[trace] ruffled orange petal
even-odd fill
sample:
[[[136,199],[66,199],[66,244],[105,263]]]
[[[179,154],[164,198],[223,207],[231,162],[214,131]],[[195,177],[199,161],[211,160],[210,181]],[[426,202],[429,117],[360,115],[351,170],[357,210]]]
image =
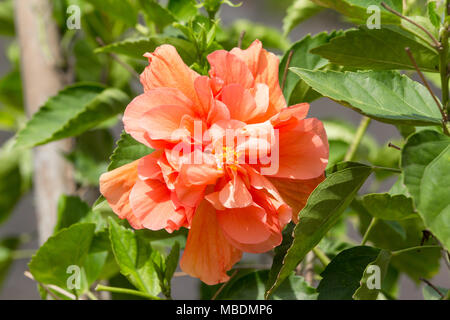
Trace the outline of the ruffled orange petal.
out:
[[[269,88],[270,97],[269,106],[267,112],[267,119],[277,113],[282,109],[286,107],[286,102],[285,100],[279,84],[279,78],[278,74],[279,60],[274,54],[267,51],[262,48],[262,44],[259,40],[255,40],[246,50],[235,48],[229,52],[237,57],[247,65],[253,76],[255,83],[265,83]]]
[[[219,50],[209,54],[207,58],[211,66],[210,73],[211,78],[218,78],[223,81],[223,85],[234,84],[239,84],[245,88],[251,88],[254,84],[254,80],[253,76],[245,62],[241,60],[234,55],[224,50]]]
[[[171,88],[175,88],[179,90],[192,101],[196,101],[196,95],[194,87],[194,81],[199,75],[185,64],[173,46],[165,44],[160,46],[152,53],[146,53],[145,55],[149,60],[149,66],[146,67],[140,78],[145,92],[157,88],[164,87]]]
[[[180,227],[184,224],[186,218],[183,210],[177,210],[171,199],[171,193],[164,183],[157,180],[150,180],[142,181],[138,179],[130,194],[130,205],[133,211],[133,213],[140,222],[142,226],[151,230],[158,230],[165,229],[169,232],[172,232]]]
[[[314,178],[320,176],[324,171],[328,163],[329,149],[327,138],[322,122],[314,118],[301,120],[294,126],[286,126],[279,129],[279,165],[277,173],[272,175],[274,177],[296,179],[304,180]]]
[[[299,212],[303,209],[307,202],[308,198],[311,193],[325,178],[324,174],[323,174],[315,178],[307,180],[296,180],[281,178],[277,178],[267,177],[270,181],[276,188],[279,193],[283,199],[292,209],[292,219],[296,224],[298,221],[298,216]]]
[[[195,213],[194,216],[184,252],[180,262],[180,266],[183,271],[194,277],[198,278],[205,283],[209,285],[214,285],[223,282],[228,281],[229,277],[226,272],[231,269],[234,264],[240,260],[242,252],[230,245],[223,233],[217,222],[215,209],[206,201],[202,201]]]
[[[130,207],[129,196],[132,189],[138,179],[138,171],[137,169],[139,160],[138,160],[101,175],[100,180],[100,192],[106,199],[112,210],[122,219],[127,219],[131,226],[136,229],[140,229],[144,227],[134,215]]]

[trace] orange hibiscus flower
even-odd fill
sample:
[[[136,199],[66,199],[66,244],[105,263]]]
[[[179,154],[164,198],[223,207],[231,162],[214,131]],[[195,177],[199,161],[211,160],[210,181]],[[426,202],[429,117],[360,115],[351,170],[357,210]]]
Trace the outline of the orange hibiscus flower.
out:
[[[272,249],[282,242],[282,228],[293,219],[296,223],[296,216],[312,191],[324,178],[323,173],[328,161],[329,146],[322,123],[314,118],[306,118],[310,105],[303,103],[288,108],[278,82],[278,58],[264,49],[259,41],[255,41],[247,50],[235,48],[229,52],[220,50],[209,55],[208,60],[211,66],[209,76],[201,76],[185,65],[173,46],[164,45],[145,55],[149,60],[149,64],[140,77],[145,92],[133,100],[126,109],[123,120],[126,132],[139,142],[155,149],[153,153],[134,162],[102,175],[99,188],[113,210],[120,218],[128,220],[132,227],[172,232],[182,227],[190,228],[187,243],[180,264],[183,271],[211,285],[229,280],[227,272],[241,258],[242,252],[261,253]]]

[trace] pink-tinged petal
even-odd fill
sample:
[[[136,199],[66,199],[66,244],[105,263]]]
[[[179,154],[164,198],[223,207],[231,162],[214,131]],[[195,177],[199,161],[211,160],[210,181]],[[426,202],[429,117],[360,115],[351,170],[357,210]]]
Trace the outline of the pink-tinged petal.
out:
[[[267,108],[267,104],[264,110],[264,105],[259,109],[256,103],[255,99],[251,92],[238,84],[232,84],[224,87],[222,91],[221,97],[221,101],[227,106],[230,112],[230,118],[246,122],[257,117],[262,114],[264,114]],[[262,95],[264,95],[264,89],[260,89],[261,92],[258,92],[259,96],[259,103],[264,103]]]
[[[194,84],[198,99],[199,103],[197,107],[197,113],[203,117],[207,117],[214,103],[214,95],[212,89],[211,79],[206,76],[198,76],[195,81]]]
[[[163,140],[174,143],[179,141],[188,140],[191,136],[191,132],[188,130],[192,128],[186,125],[186,115],[193,116],[193,114],[189,114],[191,110],[185,106],[175,105],[161,105],[144,114],[140,122],[141,127],[145,129],[151,139],[156,140]],[[189,118],[193,121],[195,119]]]
[[[234,55],[224,50],[219,50],[209,54],[207,58],[211,66],[210,73],[211,78],[218,78],[222,80],[224,85],[233,84],[239,84],[245,88],[249,88],[253,87],[254,79],[248,67],[244,62]]]
[[[244,182],[240,176],[235,170],[231,170],[233,177],[223,188],[219,193],[219,199],[222,205],[226,208],[243,208],[247,207],[252,204],[253,200],[251,195]]]
[[[266,211],[260,207],[255,205],[252,205],[245,208],[241,208],[227,209],[223,211],[217,211],[217,220],[223,231],[226,236],[239,243],[248,244],[256,244],[265,241],[270,237],[271,233],[266,223]]]
[[[133,162],[101,175],[100,180],[100,192],[106,199],[112,210],[122,219],[127,219],[131,226],[136,229],[141,229],[143,227],[133,213],[130,206],[129,197],[131,191],[138,179],[138,171],[137,169],[139,160]]]
[[[231,53],[237,57],[247,65],[253,76],[256,83],[264,83],[269,87],[270,99],[269,106],[267,112],[267,119],[276,114],[282,109],[286,107],[286,102],[285,100],[279,84],[279,77],[278,73],[279,59],[273,54],[263,49],[260,40],[255,40],[250,47],[244,50],[237,48],[232,49]]]
[[[162,154],[162,151],[158,150],[144,157],[139,160],[137,171],[140,180],[156,179],[164,179],[161,171],[161,167],[158,165],[158,161]]]
[[[188,187],[178,180],[175,186],[175,191],[176,197],[179,202],[182,206],[191,207],[193,208],[197,206],[204,197],[204,193],[206,186],[192,186]]]
[[[196,186],[214,184],[216,180],[224,175],[224,171],[217,168],[217,165],[204,163],[202,164],[185,164],[181,167],[180,176],[183,182],[188,186]]]
[[[297,126],[288,126],[280,128],[279,133],[279,165],[277,173],[272,175],[274,177],[296,179],[304,180],[314,178],[320,176],[324,171],[328,163],[329,147],[325,131],[322,122],[314,118],[310,118],[298,121]]]
[[[186,110],[190,109],[187,113],[193,115],[193,102],[185,96],[181,91],[171,88],[158,88],[149,91],[135,98],[127,107],[124,113],[123,120],[125,131],[129,134],[136,140],[148,146],[152,146],[156,148],[163,146],[164,145],[159,146],[152,142],[148,134],[146,128],[141,126],[141,120],[146,113],[163,105],[169,106],[176,105]]]
[[[185,218],[184,211],[176,210],[175,206],[171,200],[171,193],[164,183],[157,180],[148,180],[144,181],[138,180],[131,191],[129,198],[130,198],[130,204],[134,214],[144,227],[153,230],[158,230],[165,229],[169,232],[174,232],[173,225],[180,227],[183,225]],[[171,221],[172,227],[168,226]]]
[[[299,103],[301,104],[294,105],[287,108],[282,109],[279,113],[272,117],[270,120],[274,128],[279,128],[283,126],[291,125],[295,125],[300,120],[305,119],[308,113],[310,107],[308,103]]]
[[[227,107],[224,103],[218,100],[215,100],[211,107],[211,108],[208,114],[207,119],[208,124],[216,123],[216,122],[229,120],[231,118],[230,113],[230,112]]]
[[[263,122],[267,119],[266,113],[269,106],[270,99],[269,88],[266,84],[257,83],[254,88],[251,88],[250,91],[253,95],[255,100],[257,111],[257,116],[249,121],[249,123],[256,123]]]
[[[298,221],[298,214],[305,206],[309,196],[314,189],[325,179],[324,174],[321,175],[313,179],[305,180],[296,180],[281,178],[275,178],[269,177],[270,182],[274,185],[279,193],[283,199],[292,209],[293,216],[291,217],[296,224]]]
[[[197,96],[194,87],[194,81],[199,75],[185,64],[173,46],[169,45],[161,45],[152,53],[146,53],[145,55],[149,60],[150,65],[146,67],[140,78],[145,92],[157,88],[164,87],[171,88],[175,88],[181,91],[186,96],[195,102]]]
[[[217,222],[215,209],[206,201],[202,201],[195,213],[194,216],[184,252],[180,262],[180,266],[183,271],[194,277],[198,278],[205,283],[209,285],[214,285],[223,282],[228,281],[229,277],[226,272],[231,269],[234,264],[240,260],[242,253],[231,245],[229,244]]]

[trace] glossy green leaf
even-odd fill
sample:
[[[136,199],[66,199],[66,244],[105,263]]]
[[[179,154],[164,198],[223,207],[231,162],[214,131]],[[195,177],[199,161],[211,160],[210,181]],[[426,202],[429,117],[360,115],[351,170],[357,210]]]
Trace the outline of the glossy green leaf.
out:
[[[388,193],[373,193],[365,195],[362,199],[363,204],[367,210],[372,216],[380,219],[389,220],[401,220],[413,218],[419,216],[415,210],[414,205],[412,199],[402,194],[397,194],[393,195]]]
[[[325,180],[320,184],[316,188],[309,197],[306,205],[299,214],[299,221],[294,230],[294,241],[284,257],[283,263],[278,270],[271,271],[277,274],[277,276],[272,283],[268,283],[268,290],[265,296],[270,296],[275,290],[289,275],[303,259],[309,251],[313,249],[337,221],[342,213],[348,206],[359,189],[371,173],[373,168],[362,164],[354,163],[343,163],[331,169]]]
[[[358,246],[343,251],[334,258],[321,274],[323,278],[319,284],[317,290],[319,293],[318,300],[351,300],[358,289],[362,285],[361,280],[368,265],[376,261],[381,251],[380,249],[366,246]]]
[[[139,238],[132,230],[124,228],[118,224],[112,219],[110,219],[110,238],[114,255],[119,266],[121,273],[129,279],[129,280],[135,287],[144,292],[155,296],[160,293],[160,288],[157,274],[152,259],[152,249],[149,243]]]
[[[313,36],[307,35],[307,36],[294,44],[287,50],[280,63],[279,68],[279,78],[280,84],[282,84],[284,75],[290,52],[292,52],[292,56],[289,67],[293,67],[302,68],[310,70],[316,70],[324,67],[328,64],[328,60],[323,58],[318,55],[310,54],[310,50],[326,43],[336,36],[336,32],[329,33],[323,32]],[[290,70],[288,70],[283,90],[285,98],[289,105],[304,102],[310,102],[321,96],[316,93],[294,73]]]
[[[72,293],[72,288],[67,287],[69,278],[73,273],[70,268],[72,266],[82,268],[87,257],[94,233],[95,225],[88,223],[79,223],[73,225],[68,228],[61,230],[51,237],[44,243],[33,257],[29,265],[30,271],[36,280],[45,284],[51,284],[56,285]]]
[[[129,135],[127,133],[123,132],[120,139],[117,143],[117,147],[116,148],[111,156],[111,162],[107,170],[112,170],[139,159],[149,154],[154,150],[140,143],[135,140]]]
[[[264,300],[265,284],[268,278],[268,273],[267,269],[262,271],[246,272],[243,276],[239,277],[223,290],[223,294],[219,294],[217,299],[248,300]],[[307,284],[303,277],[298,276],[291,274],[286,280],[270,298],[274,300],[317,300],[317,293],[315,289]]]
[[[76,136],[98,125],[123,111],[129,101],[129,97],[120,90],[112,88],[105,89],[104,87],[94,84],[78,84],[67,87],[55,96],[51,98],[36,112],[23,129],[18,132],[16,139],[16,147],[31,147],[44,144],[53,141],[73,136]]]
[[[433,25],[435,27],[439,29],[441,20],[440,17],[436,11],[436,2],[434,1],[429,1],[427,7],[428,18]]]
[[[177,241],[172,248],[172,249],[166,259],[165,266],[166,264],[165,276],[165,278],[169,283],[172,278],[178,265],[178,262],[180,254],[180,245]]]
[[[290,69],[300,76],[305,82],[322,95],[367,116],[383,122],[398,124],[425,125],[441,125],[441,115],[432,97],[425,87],[403,75],[396,72],[387,71],[373,72],[347,72],[343,73],[332,71],[313,71],[296,68]]]
[[[411,34],[397,26],[385,26],[380,29],[369,29],[364,26],[357,29],[352,29],[347,31],[341,36],[331,39],[330,42],[313,49],[311,53],[319,55],[333,63],[352,68],[376,70],[387,70],[391,69],[408,70],[413,70],[415,69],[404,48],[409,47],[415,58],[420,69],[424,71],[433,72],[438,72],[439,68],[439,58],[437,53],[434,49],[415,38]]]
[[[147,59],[143,56],[146,52],[152,52],[159,46],[165,44],[173,45],[177,50],[184,62],[189,65],[196,61],[196,50],[193,44],[185,39],[171,37],[153,36],[155,37],[142,38],[128,39],[101,47],[95,50],[96,53],[111,53],[122,54],[133,58],[145,60]]]
[[[414,200],[416,206],[426,226],[443,244],[448,249],[450,249],[450,200],[448,196],[450,188],[450,138],[435,131],[425,130],[410,136],[402,151],[402,158],[401,163],[404,173],[404,183]]]
[[[117,19],[127,23],[127,25],[131,26],[135,26],[137,22],[137,11],[132,1],[108,0],[89,0],[89,3],[93,5],[95,9],[113,17],[115,19]]]
[[[314,3],[309,0],[296,0],[288,7],[285,18],[283,20],[283,31],[285,37],[299,24],[313,16],[322,10],[323,8]]]
[[[376,300],[382,288],[382,283],[386,276],[388,272],[388,268],[390,260],[392,256],[391,252],[381,249],[375,261],[371,262],[366,268],[360,281],[360,286],[355,292],[352,297],[356,300]]]
[[[400,24],[400,18],[389,12],[382,7],[380,3],[384,2],[392,8],[398,11],[398,12],[402,12],[402,0],[311,0],[315,3],[321,6],[335,10],[357,22],[366,23],[367,19],[374,13],[368,13],[367,10],[370,5],[376,5],[380,10],[381,16],[380,18],[383,24]]]
[[[423,236],[422,231],[426,229],[421,218],[417,218],[394,221],[378,220],[368,236],[368,242],[379,248],[391,251],[400,250],[420,245]],[[422,277],[427,278],[432,278],[439,270],[441,255],[439,248],[435,249],[426,249],[418,251],[413,251],[405,253],[392,257],[391,264],[398,270],[405,273],[416,282]],[[360,221],[359,230],[362,236],[365,233],[372,217],[365,208],[359,201],[354,201],[351,206],[358,214]],[[434,240],[430,239],[425,245],[432,245],[437,243]]]

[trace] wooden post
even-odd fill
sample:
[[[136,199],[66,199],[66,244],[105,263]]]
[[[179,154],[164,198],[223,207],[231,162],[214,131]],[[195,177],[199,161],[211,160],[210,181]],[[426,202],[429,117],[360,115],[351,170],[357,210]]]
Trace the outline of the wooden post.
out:
[[[52,6],[48,0],[15,0],[15,20],[17,37],[19,41],[21,53],[21,70],[27,114],[31,115],[39,109],[46,101],[50,97],[56,94],[65,84],[67,78],[62,70],[63,60],[60,48],[60,41],[56,24],[52,18]],[[35,149],[33,154],[34,170],[34,184],[35,204],[38,224],[39,240],[41,244],[52,234],[57,215],[57,202],[60,195],[64,193],[74,193],[73,170],[67,161],[62,157],[62,153],[69,151],[71,147],[71,140],[62,140]]]

